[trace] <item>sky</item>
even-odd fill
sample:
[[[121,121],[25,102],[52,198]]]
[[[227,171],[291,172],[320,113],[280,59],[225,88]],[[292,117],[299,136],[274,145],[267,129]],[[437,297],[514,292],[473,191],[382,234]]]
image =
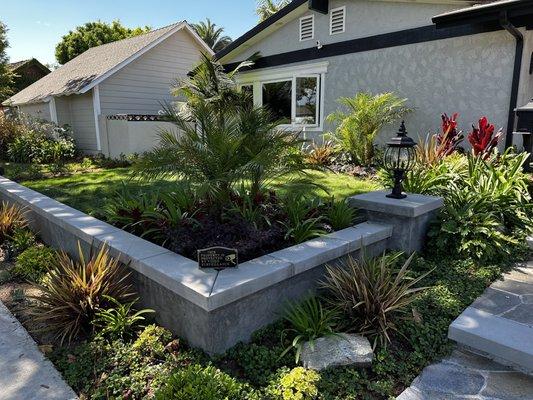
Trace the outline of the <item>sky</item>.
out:
[[[254,26],[257,22],[255,11],[256,0],[103,0],[20,0],[12,1],[2,0],[0,7],[0,20],[6,24],[9,30],[8,35],[10,46],[7,52],[12,62],[34,57],[44,64],[55,62],[54,50],[61,37],[77,26],[88,22],[98,20],[110,22],[118,18],[126,27],[147,26],[158,28],[184,19],[191,23],[210,18],[212,22],[225,28],[225,34],[235,39]]]

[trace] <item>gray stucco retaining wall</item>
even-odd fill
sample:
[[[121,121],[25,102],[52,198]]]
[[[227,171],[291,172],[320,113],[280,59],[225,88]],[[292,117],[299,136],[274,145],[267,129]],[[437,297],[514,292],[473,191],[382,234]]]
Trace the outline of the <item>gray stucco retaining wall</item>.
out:
[[[105,223],[0,176],[0,200],[18,204],[26,208],[32,227],[47,244],[77,256],[78,242],[85,252],[107,245],[111,254],[130,267],[143,304],[156,310],[158,322],[187,340],[193,346],[202,348],[209,353],[221,353],[238,342],[248,340],[254,331],[279,318],[287,300],[298,300],[317,288],[318,281],[323,275],[325,264],[332,264],[350,255],[358,257],[364,247],[369,257],[385,250],[393,229],[390,225],[375,223],[364,223],[240,264],[238,268],[224,271],[200,270],[196,262]]]

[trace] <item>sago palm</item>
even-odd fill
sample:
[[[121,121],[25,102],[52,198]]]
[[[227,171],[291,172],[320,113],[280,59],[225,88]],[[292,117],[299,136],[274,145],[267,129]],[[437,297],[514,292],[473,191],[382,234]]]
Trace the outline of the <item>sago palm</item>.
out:
[[[224,31],[224,28],[220,27],[213,23],[207,17],[206,21],[202,21],[198,23],[192,25],[195,30],[198,34],[204,41],[214,52],[218,52],[224,48],[232,42],[232,40],[229,36],[223,35]]]
[[[348,153],[353,162],[365,165],[372,164],[374,156],[374,141],[383,127],[398,120],[412,110],[405,106],[406,99],[401,99],[393,93],[373,94],[362,92],[353,97],[341,97],[338,102],[345,107],[346,111],[338,111],[327,116],[328,121],[339,124],[333,134],[333,138],[342,150]]]

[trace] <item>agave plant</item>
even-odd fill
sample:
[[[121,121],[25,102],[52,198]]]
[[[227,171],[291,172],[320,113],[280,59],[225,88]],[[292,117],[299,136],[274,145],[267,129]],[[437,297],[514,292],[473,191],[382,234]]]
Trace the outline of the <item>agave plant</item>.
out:
[[[396,319],[407,313],[409,305],[415,300],[418,293],[426,288],[416,285],[429,274],[429,272],[414,278],[409,275],[409,266],[415,254],[409,257],[398,270],[396,265],[402,253],[384,254],[380,257],[372,258],[364,257],[360,260],[349,258],[336,267],[328,266],[325,281],[321,284],[328,292],[331,303],[340,308],[346,318],[346,328],[351,331],[374,338],[374,348],[378,343],[384,347],[391,341],[390,332],[396,330]]]
[[[45,327],[38,330],[53,332],[60,343],[70,342],[82,333],[90,333],[91,322],[94,318],[97,310],[106,308],[112,304],[104,296],[108,296],[120,302],[131,301],[134,295],[132,288],[128,281],[129,276],[116,258],[110,257],[107,247],[103,246],[96,255],[91,254],[87,259],[78,242],[78,261],[73,260],[64,252],[59,254],[56,263],[52,265],[43,283],[35,286],[39,289],[40,294],[32,297],[36,302],[32,303],[31,313],[36,321]]]

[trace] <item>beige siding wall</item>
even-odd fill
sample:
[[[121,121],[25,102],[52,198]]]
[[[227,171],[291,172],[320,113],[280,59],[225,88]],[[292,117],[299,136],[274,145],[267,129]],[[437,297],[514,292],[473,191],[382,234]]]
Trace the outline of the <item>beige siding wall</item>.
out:
[[[21,105],[19,106],[19,110],[24,113],[39,119],[44,119],[48,121],[51,121],[49,104],[42,102],[40,103],[33,103]]]
[[[68,96],[67,99],[70,103],[70,119],[75,141],[79,149],[86,151],[97,151],[96,140],[96,132],[92,98],[92,92],[90,92],[85,94]]]
[[[201,49],[187,32],[179,31],[157,46],[150,50],[115,74],[100,84],[101,115],[128,114],[157,114],[161,108],[161,103],[172,101],[170,90],[176,79],[183,78],[200,59]]]
[[[59,125],[66,125],[64,124],[72,125],[70,107],[70,100],[69,102],[70,97],[58,97],[55,99],[56,105],[56,111]]]

